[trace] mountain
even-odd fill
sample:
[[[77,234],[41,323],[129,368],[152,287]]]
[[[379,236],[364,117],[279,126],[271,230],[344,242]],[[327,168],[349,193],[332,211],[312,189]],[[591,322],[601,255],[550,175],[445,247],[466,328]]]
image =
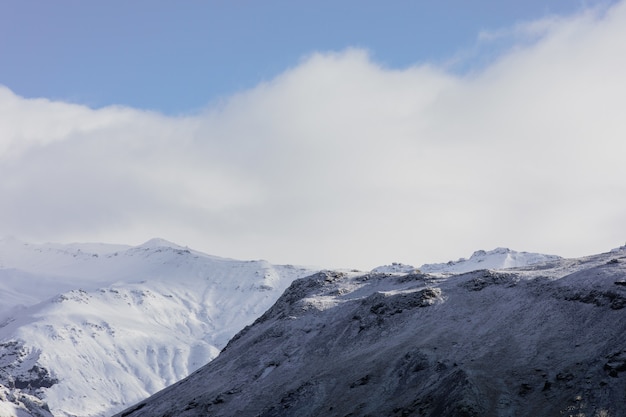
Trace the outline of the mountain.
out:
[[[183,380],[120,413],[117,417],[274,416],[503,416],[626,416],[626,247],[611,252],[578,259],[551,258],[547,262],[506,270],[479,270],[453,275],[418,272],[400,273],[357,273],[321,272],[294,281],[270,309],[230,340],[218,357]]]
[[[15,239],[1,239],[0,244],[0,399],[0,416],[27,416],[50,416],[47,406],[55,417],[110,415],[185,377],[214,358],[233,335],[267,310],[294,279],[309,275],[315,271],[288,265],[272,265],[265,261],[241,261],[210,256],[160,239],[154,239],[138,246],[94,244],[28,244]]]

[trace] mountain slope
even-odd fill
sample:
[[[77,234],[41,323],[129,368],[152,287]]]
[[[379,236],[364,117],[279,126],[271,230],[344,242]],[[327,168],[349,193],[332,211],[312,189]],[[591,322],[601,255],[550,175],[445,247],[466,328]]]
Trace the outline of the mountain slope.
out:
[[[323,272],[295,281],[266,313],[234,337],[216,359],[187,378],[122,412],[118,417],[215,416],[514,416],[553,416],[558,415],[621,416],[626,414],[626,247],[618,251],[579,259],[561,259],[508,271],[480,270],[448,277],[418,273],[402,274],[371,273],[366,275]]]
[[[294,279],[310,274],[310,270],[288,266],[276,266],[263,261],[239,261],[210,256],[158,239],[136,247],[89,244],[60,245],[56,244],[33,245],[6,238],[0,242],[0,294],[4,303],[0,315],[0,382],[12,396],[28,395],[44,399],[55,416],[100,416],[109,415],[179,380],[214,358],[234,334],[265,311]]]

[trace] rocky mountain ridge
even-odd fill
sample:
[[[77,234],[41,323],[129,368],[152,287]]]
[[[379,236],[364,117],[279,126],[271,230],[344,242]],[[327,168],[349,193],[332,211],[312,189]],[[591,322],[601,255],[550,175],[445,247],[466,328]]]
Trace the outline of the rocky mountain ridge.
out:
[[[256,321],[236,335],[216,359],[187,378],[124,411],[117,417],[216,416],[472,416],[626,416],[626,247],[608,253],[576,259],[553,259],[545,263],[503,271],[480,270],[449,276],[419,272],[404,273],[349,273],[323,272],[294,281],[274,305]]]

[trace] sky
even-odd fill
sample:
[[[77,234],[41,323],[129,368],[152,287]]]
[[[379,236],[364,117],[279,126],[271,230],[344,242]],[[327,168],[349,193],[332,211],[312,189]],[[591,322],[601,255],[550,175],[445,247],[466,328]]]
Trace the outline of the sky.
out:
[[[626,117],[626,1],[392,1],[253,2],[249,1],[111,1],[107,2],[0,0],[0,235],[36,242],[96,241],[137,244],[156,236],[215,255],[243,259],[266,259],[270,262],[367,269],[396,261],[416,265],[466,257],[476,250],[500,247],[572,257],[607,251],[626,242]]]

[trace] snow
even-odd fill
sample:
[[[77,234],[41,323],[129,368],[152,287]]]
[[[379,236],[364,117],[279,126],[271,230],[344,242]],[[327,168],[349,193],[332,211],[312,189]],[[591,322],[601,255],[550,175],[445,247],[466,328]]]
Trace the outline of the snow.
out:
[[[265,311],[294,279],[310,274],[312,270],[290,266],[277,266],[264,261],[240,261],[210,256],[157,238],[138,246],[91,244],[30,244],[14,239],[1,239],[0,244],[0,295],[3,302],[0,311],[0,343],[9,346],[12,354],[0,357],[0,368],[34,378],[28,371],[35,364],[49,372],[50,381],[59,381],[48,387],[33,388],[31,393],[44,398],[55,416],[102,416],[109,415],[181,379],[214,358],[234,334]],[[0,372],[0,383],[8,383]]]
[[[455,274],[468,272],[481,269],[503,269],[523,267],[546,262],[555,261],[561,259],[559,256],[525,252],[519,252],[506,248],[500,247],[490,251],[479,250],[474,252],[469,259],[461,258],[456,261],[451,261],[444,263],[424,264],[418,269],[422,272],[427,273],[440,273]]]
[[[379,266],[375,268],[370,272],[377,273],[397,273],[404,274],[413,272],[417,269],[414,266],[395,262],[390,265]]]
[[[519,252],[506,248],[499,247],[493,250],[487,251],[481,250],[475,251],[469,259],[461,258],[456,261],[449,261],[445,263],[439,263],[425,264],[418,268],[410,265],[395,262],[389,265],[380,266],[372,269],[371,273],[405,274],[420,271],[424,273],[437,274],[457,274],[482,269],[500,269],[517,268],[561,259],[559,256],[525,252]]]

